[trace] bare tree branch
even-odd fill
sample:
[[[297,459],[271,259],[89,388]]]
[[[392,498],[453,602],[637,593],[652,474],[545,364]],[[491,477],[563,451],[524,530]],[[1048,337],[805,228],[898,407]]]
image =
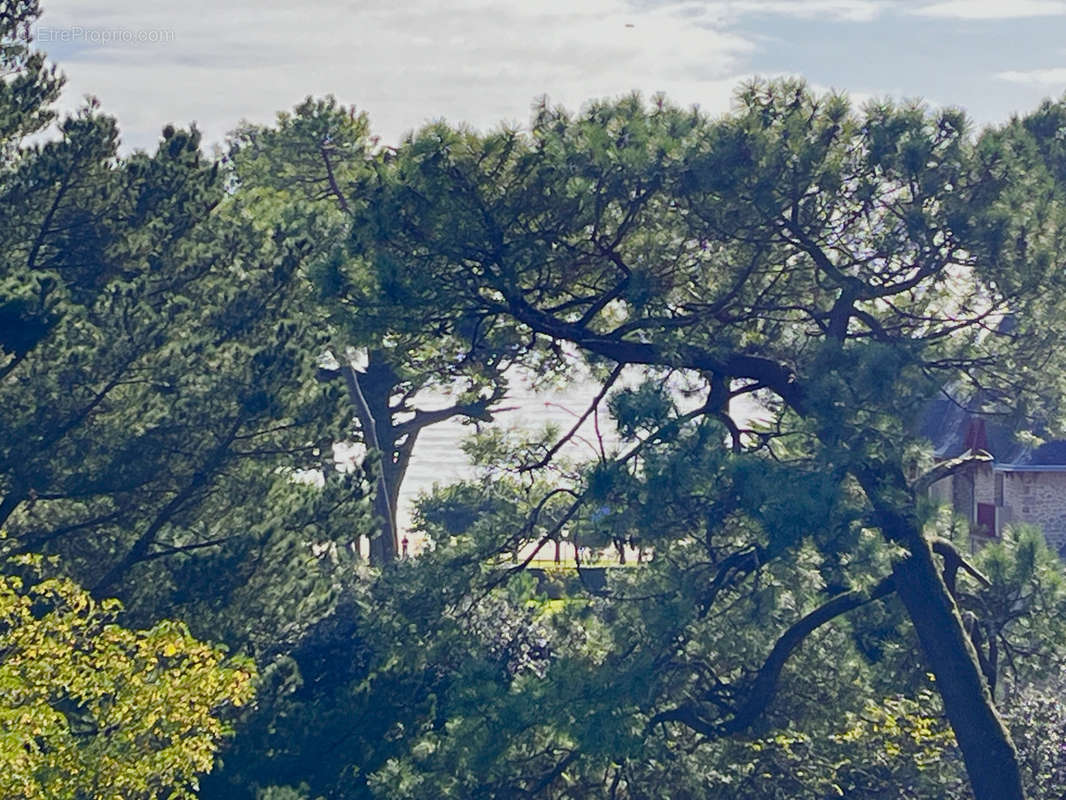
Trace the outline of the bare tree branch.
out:
[[[994,457],[985,450],[972,451],[972,450],[958,457],[941,462],[932,469],[917,478],[912,485],[915,494],[924,493],[935,483],[968,467],[978,464],[994,462]]]

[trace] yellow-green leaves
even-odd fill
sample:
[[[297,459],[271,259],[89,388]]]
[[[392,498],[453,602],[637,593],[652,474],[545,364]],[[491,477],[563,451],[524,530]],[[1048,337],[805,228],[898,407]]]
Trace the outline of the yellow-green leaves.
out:
[[[0,576],[0,796],[30,800],[144,800],[194,797],[197,775],[211,770],[214,752],[229,730],[226,712],[249,701],[253,695],[254,666],[248,660],[226,657],[222,649],[195,640],[182,623],[165,621],[148,630],[128,630],[115,622],[120,607],[116,601],[95,601],[74,582],[64,579],[48,579],[27,587],[19,577]]]

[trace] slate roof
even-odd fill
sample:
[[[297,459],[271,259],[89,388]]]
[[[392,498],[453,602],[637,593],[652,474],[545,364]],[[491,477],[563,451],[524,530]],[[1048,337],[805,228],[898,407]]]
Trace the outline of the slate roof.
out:
[[[968,402],[950,398],[947,392],[941,392],[926,408],[918,422],[918,433],[933,444],[935,458],[948,459],[959,456],[971,449],[984,449],[993,455],[997,466],[1003,467],[1018,466],[1030,467],[1042,466],[1066,468],[1066,440],[1054,439],[1034,448],[1016,440],[1019,429],[1004,418],[978,414],[986,398],[979,393]],[[1009,334],[1017,328],[1016,319],[1010,314],[1000,321],[998,331]],[[1038,437],[1046,432],[1034,430]]]
[[[984,449],[991,453],[998,463],[1029,463],[1024,460],[1030,457],[1030,449],[1017,441],[1015,428],[998,417],[977,415],[974,410],[978,403],[961,404],[942,394],[928,405],[918,424],[918,433],[933,444],[935,457],[939,459],[950,459],[961,455],[971,449]],[[1066,443],[1063,443],[1063,460],[1056,462],[1042,462],[1066,464]]]
[[[1014,462],[1020,465],[1045,466],[1061,466],[1066,465],[1066,440],[1061,440],[1048,441],[1027,453],[1027,458]]]
[[[1018,441],[1016,437],[1017,429],[1003,418],[977,414],[978,401],[963,405],[942,394],[928,405],[918,424],[918,433],[933,444],[935,457],[939,459],[955,458],[971,449],[984,449],[992,454],[998,467],[1046,467],[1066,468],[1066,439],[1051,439],[1034,448]]]

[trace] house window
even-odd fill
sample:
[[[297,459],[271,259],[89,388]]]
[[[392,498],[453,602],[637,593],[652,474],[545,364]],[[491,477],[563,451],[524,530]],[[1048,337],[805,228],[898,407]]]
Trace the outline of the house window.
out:
[[[1000,472],[994,474],[994,504],[999,507],[1004,507],[1004,474]]]
[[[996,509],[995,505],[987,503],[977,503],[976,533],[986,536],[996,536]]]

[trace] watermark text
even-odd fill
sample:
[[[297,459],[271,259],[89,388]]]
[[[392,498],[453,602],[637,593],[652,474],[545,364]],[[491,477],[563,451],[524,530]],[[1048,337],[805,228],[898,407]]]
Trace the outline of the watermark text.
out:
[[[175,41],[176,37],[175,31],[168,29],[139,29],[120,27],[85,27],[81,26],[59,27],[38,26],[35,31],[35,38],[38,43],[45,44],[50,43],[83,44],[99,46],[106,46],[116,44],[166,44]]]

